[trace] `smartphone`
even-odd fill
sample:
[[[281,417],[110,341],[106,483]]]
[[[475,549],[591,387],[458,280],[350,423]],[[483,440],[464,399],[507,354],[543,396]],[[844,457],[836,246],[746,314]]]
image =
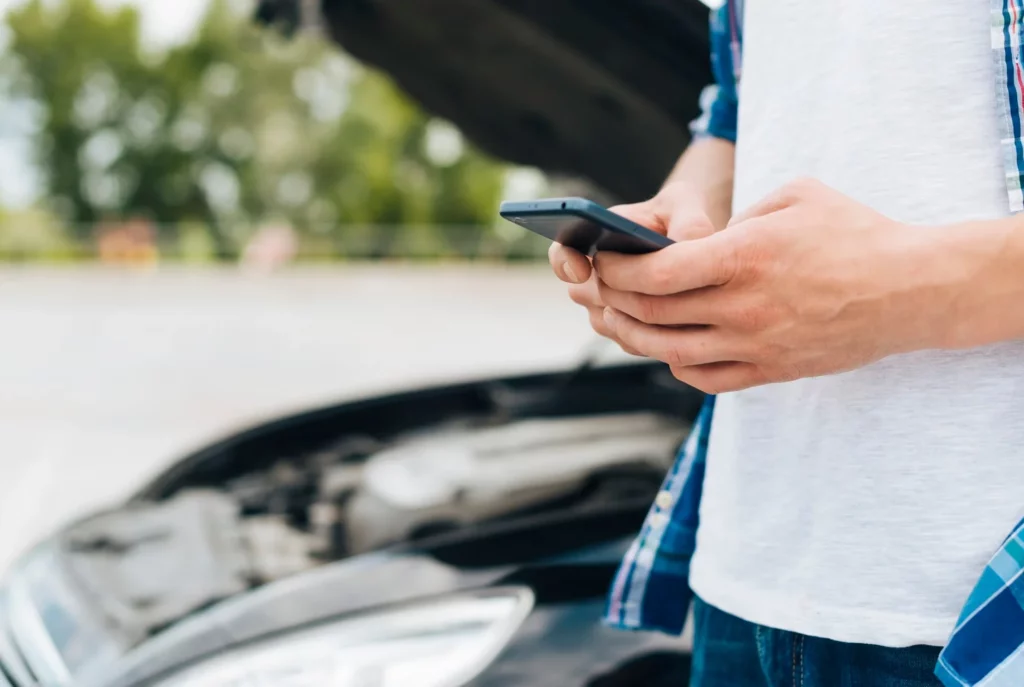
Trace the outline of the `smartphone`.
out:
[[[653,252],[673,244],[672,240],[610,211],[596,203],[583,198],[559,198],[521,202],[503,202],[498,213],[506,219],[553,241],[572,248],[590,257],[598,251],[608,251],[631,254],[641,254]]]

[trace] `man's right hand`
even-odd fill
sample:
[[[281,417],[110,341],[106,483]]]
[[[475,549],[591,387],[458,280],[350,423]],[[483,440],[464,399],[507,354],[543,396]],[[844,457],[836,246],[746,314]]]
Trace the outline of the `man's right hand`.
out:
[[[610,210],[633,221],[678,241],[700,238],[714,233],[715,227],[706,210],[704,200],[684,182],[669,183],[652,199],[641,203],[617,206]],[[636,353],[616,339],[604,323],[604,304],[599,296],[597,278],[589,258],[570,248],[554,243],[549,250],[549,261],[557,277],[569,285],[569,295],[572,300],[587,309],[591,325],[596,333],[616,341],[627,353]]]

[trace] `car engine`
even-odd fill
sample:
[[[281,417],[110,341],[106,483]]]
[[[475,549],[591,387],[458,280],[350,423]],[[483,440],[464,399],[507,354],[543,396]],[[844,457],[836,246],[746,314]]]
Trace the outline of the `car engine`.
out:
[[[106,618],[129,636],[142,637],[162,629],[187,614],[244,591],[347,556],[497,521],[630,498],[653,498],[687,428],[676,418],[647,411],[568,417],[529,418],[491,424],[464,420],[401,435],[386,443],[368,436],[349,436],[303,456],[282,457],[267,469],[237,476],[218,487],[187,488],[160,502],[133,502],[126,508],[94,516],[63,532],[59,545],[69,571],[85,594],[100,601]]]

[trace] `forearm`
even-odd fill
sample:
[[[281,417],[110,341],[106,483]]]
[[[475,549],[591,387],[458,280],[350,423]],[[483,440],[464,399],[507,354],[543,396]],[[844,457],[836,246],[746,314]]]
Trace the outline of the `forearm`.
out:
[[[1024,215],[1005,219],[962,223],[941,229],[943,237],[931,254],[932,271],[945,286],[937,291],[943,295],[936,299],[938,348],[967,348],[1024,338]]]
[[[675,183],[682,183],[695,190],[706,202],[706,211],[717,229],[723,229],[728,223],[732,213],[732,202],[734,175],[735,145],[723,139],[711,137],[707,137],[694,141],[683,154],[666,181],[666,186]]]

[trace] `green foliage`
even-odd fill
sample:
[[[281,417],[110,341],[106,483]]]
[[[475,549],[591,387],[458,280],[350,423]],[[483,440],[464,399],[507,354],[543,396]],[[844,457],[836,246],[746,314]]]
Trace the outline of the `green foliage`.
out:
[[[56,221],[52,214],[38,210],[7,213],[0,217],[0,257],[12,261],[26,261],[40,258],[51,261],[63,261],[76,259],[75,246],[69,241],[62,225]]]
[[[95,0],[32,0],[8,14],[11,43],[0,63],[10,85],[7,97],[37,103],[41,116],[33,147],[44,174],[49,208],[76,230],[75,240],[91,240],[91,227],[100,221],[145,217],[157,224],[163,242],[186,242],[190,253],[231,257],[261,221],[285,221],[311,241],[344,252],[353,241],[369,241],[382,253],[392,241],[432,245],[435,252],[454,253],[470,232],[491,225],[506,173],[504,166],[464,144],[456,131],[419,110],[382,75],[362,68],[314,38],[289,39],[256,27],[226,0],[213,0],[198,33],[186,44],[158,53],[142,45],[138,12],[130,8],[106,9]],[[395,228],[361,237],[379,224]],[[442,230],[453,225],[475,229]]]

